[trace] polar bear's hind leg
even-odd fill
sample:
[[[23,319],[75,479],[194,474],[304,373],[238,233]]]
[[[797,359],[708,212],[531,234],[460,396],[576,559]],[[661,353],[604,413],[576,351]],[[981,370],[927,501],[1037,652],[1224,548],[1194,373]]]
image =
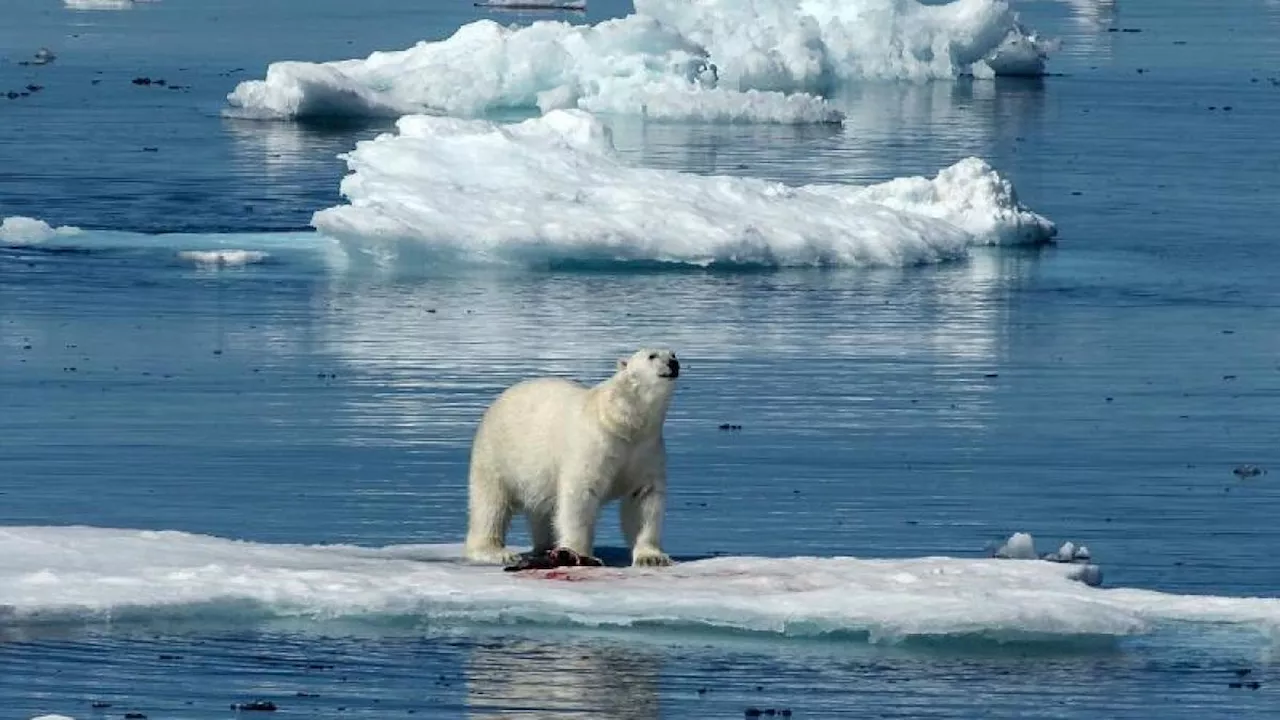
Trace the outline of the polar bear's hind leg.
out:
[[[519,559],[519,554],[507,548],[505,542],[515,509],[515,505],[501,478],[482,464],[473,463],[470,472],[469,484],[468,529],[465,545],[465,558],[473,562],[485,563],[510,564]]]

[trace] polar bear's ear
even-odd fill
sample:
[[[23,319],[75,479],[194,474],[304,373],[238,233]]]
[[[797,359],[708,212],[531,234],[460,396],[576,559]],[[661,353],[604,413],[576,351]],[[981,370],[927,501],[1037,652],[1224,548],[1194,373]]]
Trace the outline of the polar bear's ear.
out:
[[[618,358],[616,364],[616,370],[620,371],[626,368],[627,364],[627,358]]]

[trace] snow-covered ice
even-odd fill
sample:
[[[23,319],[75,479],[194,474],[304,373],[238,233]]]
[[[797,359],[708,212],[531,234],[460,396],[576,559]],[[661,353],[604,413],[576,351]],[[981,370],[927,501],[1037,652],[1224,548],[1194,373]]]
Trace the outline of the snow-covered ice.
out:
[[[572,262],[656,261],[697,265],[832,266],[901,266],[960,258],[974,245],[1044,243],[1057,233],[1052,222],[1020,205],[1012,185],[982,160],[970,156],[930,177],[906,177],[871,186],[814,184],[797,187],[751,178],[700,175],[629,166],[615,155],[608,126],[592,114],[568,109],[510,125],[416,114],[398,120],[398,134],[383,134],[344,155],[351,171],[340,187],[349,203],[317,211],[312,224],[359,257],[421,256],[429,262],[537,264]]]
[[[324,62],[279,61],[270,64],[264,79],[241,82],[227,97],[229,114],[260,118],[331,119],[429,113],[473,118],[502,109],[548,110],[572,108],[673,120],[786,123],[838,122],[842,114],[821,96],[841,83],[863,79],[937,79],[965,74],[1041,74],[1049,45],[1021,27],[1005,0],[956,0],[940,6],[906,0],[636,0],[636,13],[590,26],[549,20],[510,28],[486,19],[466,24],[445,40],[419,43],[405,50],[374,52],[366,58]]]
[[[156,617],[236,624],[284,617],[310,620],[412,618],[467,624],[547,624],[582,627],[677,626],[795,636],[865,634],[874,642],[925,636],[980,636],[1007,641],[1130,636],[1169,623],[1219,623],[1268,632],[1280,622],[1280,599],[1176,595],[1144,590],[1095,588],[1077,580],[1086,565],[986,558],[721,557],[683,562],[669,568],[577,568],[544,573],[505,573],[496,567],[465,564],[458,545],[406,545],[372,548],[343,545],[311,546],[246,542],[181,532],[48,526],[0,528],[0,627],[57,622],[141,621]]]

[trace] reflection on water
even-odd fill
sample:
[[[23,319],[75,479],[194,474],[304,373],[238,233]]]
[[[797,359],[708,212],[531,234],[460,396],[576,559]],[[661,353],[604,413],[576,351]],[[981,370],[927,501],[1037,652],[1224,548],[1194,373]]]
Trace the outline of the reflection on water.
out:
[[[740,515],[710,510],[708,502],[757,504],[761,476],[790,523],[828,528],[794,537],[798,550],[828,552],[868,544],[911,551],[888,534],[869,533],[867,522],[902,525],[877,505],[877,490],[849,494],[845,484],[873,466],[898,472],[909,463],[944,462],[949,453],[978,444],[1000,412],[996,381],[983,377],[1009,362],[1009,340],[1018,336],[1008,299],[1036,280],[1046,251],[991,250],[976,251],[970,260],[937,267],[871,271],[483,273],[382,275],[363,267],[317,272],[296,256],[231,272],[211,272],[145,256],[39,255],[0,278],[0,306],[5,307],[0,386],[11,412],[0,422],[0,436],[25,452],[8,460],[5,517],[30,522],[45,518],[126,527],[171,527],[260,540],[456,541],[462,532],[467,448],[481,410],[504,386],[533,375],[559,374],[590,382],[606,376],[614,358],[647,343],[677,347],[688,367],[670,419],[673,472],[679,478],[672,537],[691,551],[760,547]],[[294,497],[307,498],[309,522],[259,522],[238,507],[288,515]],[[742,437],[716,430],[728,421],[749,427]],[[953,463],[946,472],[973,472]],[[795,461],[815,453],[819,463]]]
[[[659,717],[659,683],[661,655],[652,649],[614,644],[565,643],[559,644],[509,638],[495,641],[481,640],[469,651],[466,666],[466,702],[471,717],[484,718],[518,716],[543,719],[578,717],[602,720],[648,720]]]
[[[639,118],[610,117],[614,143],[627,162],[706,174],[758,176],[794,184],[836,182],[871,183],[906,175],[929,175],[969,154],[985,157],[1002,170],[1001,146],[1012,144],[1016,137],[1040,131],[1045,109],[1045,80],[1041,78],[1000,78],[994,81],[966,79],[953,81],[903,84],[870,83],[845,86],[830,100],[847,114],[843,126],[709,125],[646,122]]]
[[[1062,0],[1070,6],[1073,19],[1077,21],[1080,26],[1092,31],[1104,31],[1115,19],[1117,11],[1117,0]]]
[[[395,632],[315,635],[262,631],[204,634],[120,628],[104,634],[58,634],[0,640],[0,668],[8,717],[28,718],[54,711],[73,717],[120,717],[129,712],[191,720],[221,720],[258,714],[228,712],[229,703],[269,699],[283,717],[381,720],[388,717],[648,720],[659,718],[740,718],[748,708],[790,710],[794,718],[888,717],[1007,718],[1267,718],[1275,714],[1267,691],[1277,675],[1264,657],[1239,649],[1208,647],[1182,655],[1154,646],[1141,655],[1118,650],[1011,654],[1007,649],[908,650],[827,643],[664,645],[635,639],[475,634],[455,636]],[[1262,683],[1259,691],[1227,688],[1241,668]]]
[[[939,268],[874,271],[722,274],[694,272],[612,274],[484,274],[375,283],[356,274],[333,277],[324,300],[324,340],[329,352],[362,376],[377,379],[366,398],[352,398],[350,423],[380,434],[395,427],[422,440],[458,431],[457,422],[471,423],[476,406],[503,385],[534,374],[562,374],[592,383],[611,369],[610,360],[645,344],[675,346],[689,365],[689,392],[743,396],[732,388],[746,378],[714,368],[725,363],[766,367],[772,379],[782,378],[821,384],[824,366],[805,372],[813,361],[855,361],[866,366],[863,375],[840,378],[850,394],[869,397],[906,362],[930,377],[920,382],[956,385],[952,402],[938,408],[938,421],[957,427],[982,427],[988,385],[959,381],[983,373],[1000,362],[1007,321],[1006,296],[1034,276],[1039,252],[981,252],[966,262]]]

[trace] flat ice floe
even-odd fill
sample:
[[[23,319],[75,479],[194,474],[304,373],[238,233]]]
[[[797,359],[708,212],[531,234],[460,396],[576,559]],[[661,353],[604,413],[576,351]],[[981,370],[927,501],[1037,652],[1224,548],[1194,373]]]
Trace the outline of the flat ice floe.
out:
[[[440,624],[542,624],[577,627],[667,626],[751,632],[782,636],[866,635],[873,641],[918,637],[975,636],[1014,641],[1130,636],[1170,623],[1218,623],[1266,632],[1280,623],[1280,599],[1172,595],[1153,591],[1094,588],[1076,579],[1084,566],[1043,561],[930,557],[891,560],[844,557],[724,557],[687,561],[666,569],[592,568],[514,574],[463,563],[456,545],[406,545],[377,548],[264,544],[183,533],[80,527],[0,527],[0,629],[43,623],[189,619],[232,624],[282,618],[323,621],[345,619],[376,621],[403,618]]]
[[[238,268],[286,258],[313,257],[321,263],[345,259],[334,242],[313,232],[217,233],[140,233],[118,230],[85,230],[71,226],[54,227],[41,219],[12,215],[0,221],[0,248],[16,252],[64,251],[69,250],[85,253],[111,253],[116,256],[151,257],[167,264],[177,263],[204,269]]]
[[[925,5],[915,0],[763,0],[747,3],[730,0],[637,0],[635,14],[591,26],[545,20],[517,28],[482,19],[462,26],[449,38],[398,51],[376,52],[365,58],[319,63],[292,61],[271,62],[264,79],[241,82],[227,97],[230,114],[260,118],[326,119],[400,116],[419,112],[474,118],[501,109],[549,110],[571,108],[675,120],[784,123],[839,122],[842,114],[821,96],[840,83],[862,79],[946,79],[963,73],[1042,74],[1048,45],[1021,28],[1005,0],[956,0],[944,5]]]
[[[351,255],[381,258],[422,256],[425,262],[537,264],[648,261],[702,265],[825,266],[901,266],[960,258],[974,245],[1044,243],[1057,233],[1053,223],[1019,204],[1013,186],[982,160],[967,157],[930,178],[909,177],[869,186],[815,184],[796,187],[753,178],[699,175],[628,166],[616,157],[607,126],[589,113],[567,109],[512,125],[421,115],[400,118],[397,134],[384,134],[344,154],[351,171],[340,188],[349,203],[316,212],[312,222],[319,231],[342,242]]]

